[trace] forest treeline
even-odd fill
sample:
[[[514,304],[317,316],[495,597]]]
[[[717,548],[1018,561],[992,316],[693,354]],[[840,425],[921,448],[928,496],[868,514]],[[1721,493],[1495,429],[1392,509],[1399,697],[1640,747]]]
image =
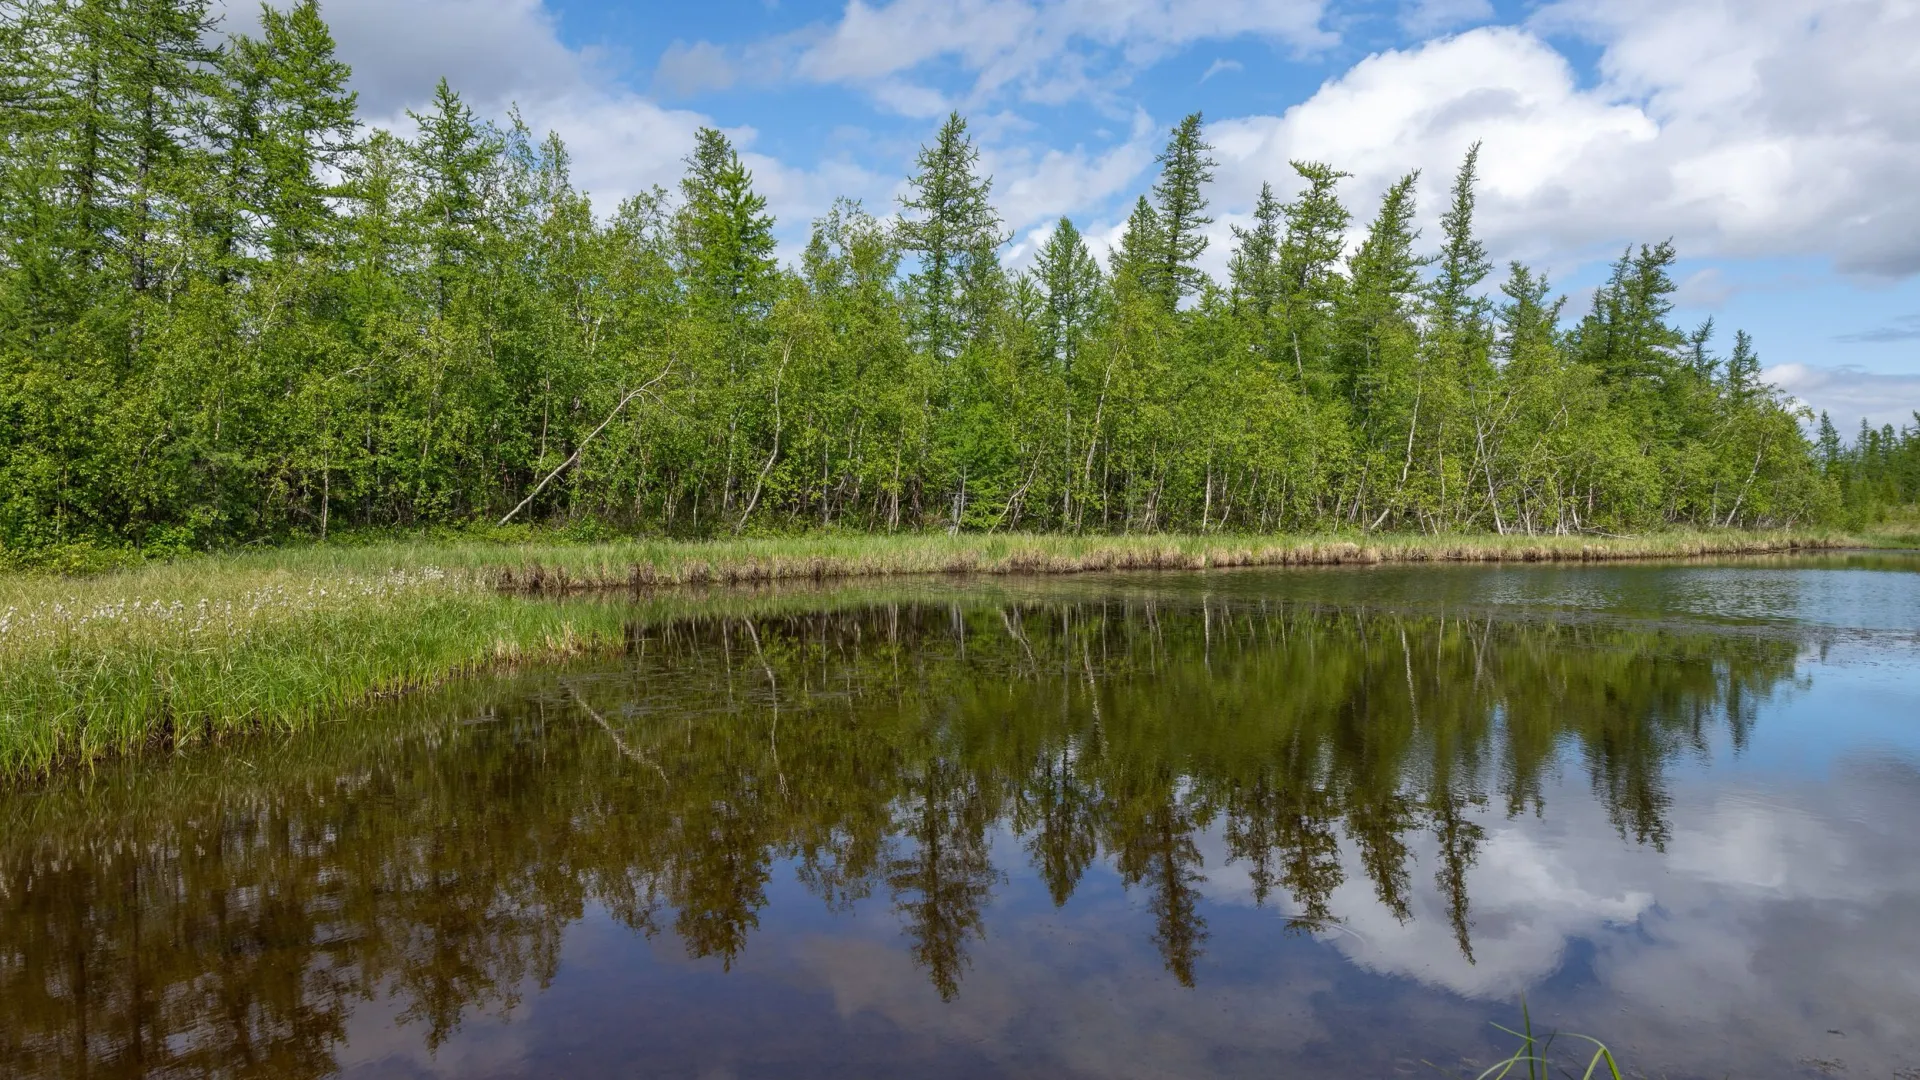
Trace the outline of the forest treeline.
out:
[[[1103,265],[1070,220],[1060,220],[1027,271],[1004,266],[1005,230],[963,118],[952,115],[922,150],[898,208],[835,204],[790,266],[775,260],[774,222],[739,155],[718,130],[701,130],[680,184],[596,209],[573,184],[560,138],[482,121],[443,81],[410,137],[365,127],[318,5],[262,9],[258,35],[224,35],[205,0],[0,0],[0,543],[20,551],[80,540],[187,547],[370,526],[585,518],[678,535],[805,529],[1270,530],[1330,528],[1555,532],[1689,525],[1791,525],[1829,519],[1877,501],[1912,501],[1920,484],[1920,428],[1808,439],[1794,404],[1765,382],[1746,334],[1719,353],[1711,330],[1674,324],[1671,244],[1630,248],[1576,319],[1541,274],[1516,263],[1498,275],[1474,229],[1476,150],[1444,189],[1440,236],[1423,238],[1414,223],[1424,177],[1407,174],[1362,219],[1342,201],[1345,173],[1304,161],[1260,190],[1250,226],[1236,229],[1225,282],[1203,273],[1213,160],[1197,113],[1173,128],[1154,182]]]

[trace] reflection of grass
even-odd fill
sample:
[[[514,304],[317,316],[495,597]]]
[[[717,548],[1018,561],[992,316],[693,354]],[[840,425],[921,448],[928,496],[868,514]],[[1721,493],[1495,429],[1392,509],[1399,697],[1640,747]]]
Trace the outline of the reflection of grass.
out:
[[[499,540],[464,539],[302,547],[143,565],[88,577],[0,573],[0,774],[28,773],[158,745],[183,745],[239,731],[300,729],[350,701],[434,682],[475,667],[523,657],[561,655],[618,639],[625,611],[615,606],[537,604],[504,593],[704,583],[826,580],[942,573],[1020,574],[1129,569],[1200,569],[1225,566],[1448,561],[1558,561],[1762,552],[1833,546],[1844,538],[1819,534],[1675,533],[1633,538],[1531,537],[1082,537],[1013,535],[817,536],[708,542],[627,540],[586,545],[516,531]]]

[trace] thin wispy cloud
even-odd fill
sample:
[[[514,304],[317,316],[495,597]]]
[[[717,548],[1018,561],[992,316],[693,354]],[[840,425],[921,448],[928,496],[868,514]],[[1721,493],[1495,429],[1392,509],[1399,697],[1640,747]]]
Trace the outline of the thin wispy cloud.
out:
[[[1836,336],[1835,341],[1853,344],[1881,344],[1920,339],[1920,313],[1900,317],[1885,325]]]
[[[688,44],[677,40],[663,54],[656,68],[654,80],[655,87],[675,96],[693,96],[706,91],[723,90],[732,86],[737,78],[735,64],[723,48],[705,40]]]
[[[839,21],[824,29],[796,60],[795,73],[808,81],[878,87],[934,62],[953,65],[970,76],[967,98],[980,103],[1005,95],[1032,102],[1052,103],[1109,92],[1137,72],[1195,42],[1255,35],[1298,51],[1323,49],[1339,41],[1323,24],[1327,7],[1325,0],[1260,0],[1232,4],[1194,5],[1165,0],[1129,0],[1106,3],[1040,3],[1033,0],[900,0],[878,5],[851,0]]]
[[[1875,426],[1913,421],[1920,410],[1920,372],[1909,374],[1886,374],[1867,371],[1857,366],[1824,367],[1797,363],[1787,363],[1764,369],[1763,377],[1817,412],[1825,412],[1845,428],[1863,418]]]
[[[1422,37],[1454,30],[1465,26],[1492,20],[1496,13],[1490,0],[1415,0],[1403,6],[1398,22],[1408,33]]]
[[[1237,60],[1222,58],[1216,58],[1206,70],[1199,81],[1203,83],[1222,73],[1243,71],[1243,64]]]

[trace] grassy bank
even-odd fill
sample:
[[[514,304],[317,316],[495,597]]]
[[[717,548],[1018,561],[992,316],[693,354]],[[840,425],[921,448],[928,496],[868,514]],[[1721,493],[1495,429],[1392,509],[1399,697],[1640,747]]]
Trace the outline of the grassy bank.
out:
[[[1896,548],[1920,548],[1920,507],[1907,507],[1892,513],[1861,530],[1863,540],[1875,547]]]
[[[22,775],[153,747],[185,746],[243,732],[297,730],[360,699],[425,686],[482,667],[580,652],[616,642],[633,611],[627,604],[555,603],[531,595],[628,588],[656,598],[670,585],[881,578],[931,574],[1041,574],[1117,570],[1464,561],[1580,561],[1765,553],[1851,545],[1860,541],[1837,534],[1666,533],[1634,538],[1512,537],[1428,538],[1255,537],[829,536],[694,543],[636,540],[594,544],[453,540],[303,547],[155,563],[88,577],[0,574],[0,775]]]
[[[585,544],[540,539],[456,540],[288,548],[218,560],[223,567],[314,575],[336,574],[377,575],[399,567],[432,566],[466,580],[509,591],[543,593],[606,589],[935,574],[1049,574],[1123,570],[1194,570],[1247,566],[1370,564],[1388,562],[1523,562],[1589,561],[1755,554],[1861,545],[1866,542],[1837,532],[1666,532],[1632,537],[1522,536],[1312,536],[1290,537],[1191,536],[925,535],[887,536],[827,534],[785,538],[710,541],[630,540]]]

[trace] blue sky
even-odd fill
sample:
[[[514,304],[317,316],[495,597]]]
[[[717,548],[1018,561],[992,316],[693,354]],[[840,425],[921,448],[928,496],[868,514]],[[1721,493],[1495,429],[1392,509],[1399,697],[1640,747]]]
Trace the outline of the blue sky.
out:
[[[1421,169],[1431,235],[1437,198],[1469,143],[1483,141],[1481,228],[1496,259],[1520,258],[1547,270],[1577,310],[1625,244],[1672,237],[1682,253],[1680,318],[1751,330],[1774,379],[1844,425],[1908,421],[1920,402],[1920,6],[1908,0],[1058,0],[868,0],[852,3],[745,0],[636,5],[583,0],[322,0],[371,119],[399,125],[442,73],[482,111],[499,117],[515,103],[533,126],[558,130],[575,153],[577,178],[603,207],[650,185],[672,186],[696,127],[711,123],[736,137],[771,203],[789,254],[836,195],[858,198],[875,213],[891,211],[917,148],[949,108],[969,116],[1013,239],[1006,255],[1017,266],[1062,213],[1101,243],[1113,236],[1135,196],[1149,186],[1167,127],[1195,108],[1204,111],[1220,164],[1211,194],[1218,235],[1206,260],[1224,268],[1229,224],[1243,221],[1262,180],[1289,191],[1289,158],[1322,159],[1352,173],[1343,194],[1363,222],[1382,188],[1403,171]]]

